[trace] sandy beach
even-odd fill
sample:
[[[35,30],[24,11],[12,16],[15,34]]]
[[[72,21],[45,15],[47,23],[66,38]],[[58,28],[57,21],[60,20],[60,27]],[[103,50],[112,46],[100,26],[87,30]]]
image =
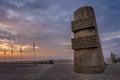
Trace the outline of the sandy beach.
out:
[[[0,64],[0,80],[120,80],[120,64],[112,64],[106,65],[106,69],[105,69],[104,73],[100,74],[79,74],[74,72],[73,69],[73,64],[69,63],[67,65],[66,61],[65,63],[60,63],[58,64],[56,63],[52,65],[48,64],[39,64],[35,65],[31,64],[22,64],[24,65],[18,64]]]
[[[33,80],[38,76],[42,74],[40,73],[42,73],[51,67],[52,67],[52,65],[46,64],[39,64],[35,65],[31,64],[22,64],[24,65],[18,64],[0,64],[0,80]]]
[[[107,65],[105,70],[104,73],[100,74],[79,74],[74,72],[73,69],[73,65],[71,64],[59,64],[55,65],[51,68],[47,70],[44,74],[45,75],[39,76],[40,77],[33,80],[120,80],[120,64],[111,64]]]

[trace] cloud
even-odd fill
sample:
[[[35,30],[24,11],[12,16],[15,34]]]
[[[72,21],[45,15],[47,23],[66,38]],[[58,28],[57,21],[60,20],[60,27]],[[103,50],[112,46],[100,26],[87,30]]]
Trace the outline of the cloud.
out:
[[[106,43],[103,48],[108,50],[109,51],[110,51],[112,47],[115,51],[114,46],[119,46],[116,44],[120,43],[116,40],[120,38],[120,33],[119,28],[120,30],[119,23],[119,17],[117,16],[120,16],[119,5],[120,1],[116,1],[108,0],[104,1],[102,0],[98,1],[90,0],[91,1],[83,0],[57,0],[59,1],[53,0],[0,0],[0,37],[2,39],[3,43],[5,39],[10,40],[11,34],[14,38],[14,45],[18,45],[23,44],[21,45],[28,46],[26,45],[32,46],[32,42],[36,42],[39,49],[38,51],[41,53],[39,56],[49,56],[49,58],[52,54],[54,57],[59,57],[64,58],[65,55],[65,57],[69,57],[71,58],[73,52],[72,51],[70,43],[71,43],[71,39],[73,36],[73,34],[71,30],[71,21],[73,21],[74,14],[73,14],[75,10],[82,6],[89,5],[93,7],[95,11],[98,25],[98,27],[102,41]],[[26,48],[30,50],[28,51],[31,52],[31,48]],[[104,50],[105,55],[106,54],[107,50]],[[120,50],[117,50],[117,54],[118,52]]]
[[[113,39],[120,38],[120,31],[116,31],[114,32],[102,33],[101,36],[103,37],[101,37],[103,41],[108,41]]]
[[[110,57],[110,53],[113,52],[115,53],[113,54],[117,54],[115,55],[120,56],[119,54],[120,52],[119,48],[120,50],[120,31],[116,31],[116,32],[102,33],[101,38],[102,42],[102,46],[105,57]]]
[[[16,28],[15,28],[10,25],[11,26],[1,23],[0,24],[0,30],[8,32],[12,34],[17,34],[17,32]]]
[[[7,10],[8,15],[6,16],[9,18],[18,18],[18,17],[20,14],[16,11],[11,10]]]

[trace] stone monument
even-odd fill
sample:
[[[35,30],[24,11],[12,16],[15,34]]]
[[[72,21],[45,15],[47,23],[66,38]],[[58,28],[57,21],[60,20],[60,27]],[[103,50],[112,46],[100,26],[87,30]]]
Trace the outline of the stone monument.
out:
[[[72,40],[72,49],[74,49],[74,71],[78,73],[102,73],[104,70],[104,65],[105,65],[103,56],[100,42],[98,31],[97,27],[96,20],[93,8],[89,6],[84,6],[86,7],[82,7],[76,10],[74,14],[74,21],[71,22],[72,28],[73,33],[74,31],[74,38]]]

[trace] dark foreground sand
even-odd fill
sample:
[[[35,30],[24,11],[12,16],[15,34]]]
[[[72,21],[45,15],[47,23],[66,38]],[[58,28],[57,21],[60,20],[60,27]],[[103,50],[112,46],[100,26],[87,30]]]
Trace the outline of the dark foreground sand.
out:
[[[0,64],[0,80],[33,80],[40,75],[45,71],[51,67],[54,65],[44,64],[39,64],[35,65],[31,64],[22,64],[24,65],[18,64]]]
[[[41,64],[34,66],[29,64],[25,65],[26,64],[22,65],[19,65],[16,64],[12,65],[0,65],[0,80],[120,80],[120,64],[110,64],[106,66],[106,71],[105,69],[104,73],[100,74],[78,74],[73,71],[73,64],[56,64],[52,65],[46,64]]]

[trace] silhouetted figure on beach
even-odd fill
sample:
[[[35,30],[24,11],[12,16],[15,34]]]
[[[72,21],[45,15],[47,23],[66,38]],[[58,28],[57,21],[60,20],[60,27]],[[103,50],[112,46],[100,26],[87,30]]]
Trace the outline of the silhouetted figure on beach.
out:
[[[54,61],[53,60],[49,60],[47,61],[42,61],[39,63],[44,64],[54,64]]]
[[[53,60],[49,60],[49,64],[54,64],[54,61]]]

